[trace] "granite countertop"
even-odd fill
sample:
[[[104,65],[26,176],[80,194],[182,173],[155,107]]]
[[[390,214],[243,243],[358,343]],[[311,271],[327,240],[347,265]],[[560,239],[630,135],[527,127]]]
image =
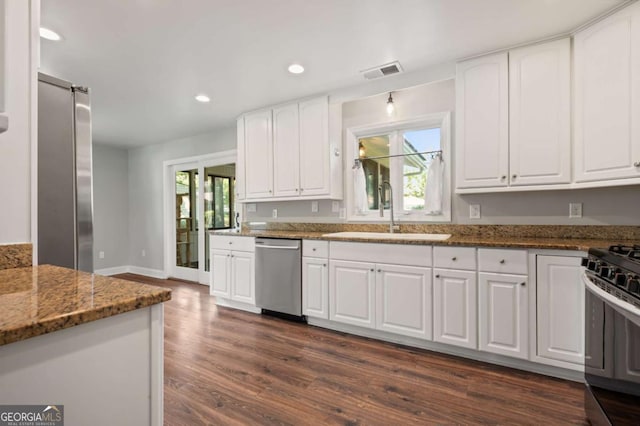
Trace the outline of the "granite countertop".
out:
[[[125,280],[97,275],[49,265],[35,266],[0,270],[0,345],[7,344],[145,307],[171,300],[171,290],[164,288],[130,282]]]
[[[466,246],[515,248],[532,249],[569,250],[586,251],[590,248],[597,247],[605,248],[615,244],[638,244],[638,240],[625,240],[601,238],[596,239],[586,238],[565,238],[505,236],[489,235],[452,235],[447,241],[432,241],[405,239],[399,240],[362,237],[351,237],[323,236],[327,232],[305,231],[270,230],[247,230],[239,233],[221,232],[210,232],[214,235],[264,237],[294,239],[302,239],[336,241],[366,242],[400,244],[425,245]]]

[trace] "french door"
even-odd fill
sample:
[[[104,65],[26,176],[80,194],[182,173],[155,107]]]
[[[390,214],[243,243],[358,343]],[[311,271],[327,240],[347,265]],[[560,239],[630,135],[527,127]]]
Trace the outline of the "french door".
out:
[[[175,160],[165,163],[165,258],[165,270],[168,276],[209,285],[210,258],[209,253],[209,235],[211,231],[230,229],[235,226],[237,208],[234,197],[235,188],[235,157],[210,155],[188,161]]]

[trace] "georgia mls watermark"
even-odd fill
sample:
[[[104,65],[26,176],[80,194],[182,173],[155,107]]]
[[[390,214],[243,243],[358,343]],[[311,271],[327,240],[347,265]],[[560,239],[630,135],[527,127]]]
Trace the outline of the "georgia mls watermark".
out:
[[[0,405],[0,426],[64,426],[64,405]]]

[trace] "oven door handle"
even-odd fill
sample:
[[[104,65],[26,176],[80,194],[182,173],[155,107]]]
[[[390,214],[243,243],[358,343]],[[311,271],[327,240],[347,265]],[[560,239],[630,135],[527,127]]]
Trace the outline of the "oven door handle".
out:
[[[639,327],[640,327],[640,309],[608,293],[599,287],[590,280],[586,273],[583,272],[582,276],[582,280],[588,290],[606,303],[610,305],[613,309],[621,314],[626,318],[631,321]]]

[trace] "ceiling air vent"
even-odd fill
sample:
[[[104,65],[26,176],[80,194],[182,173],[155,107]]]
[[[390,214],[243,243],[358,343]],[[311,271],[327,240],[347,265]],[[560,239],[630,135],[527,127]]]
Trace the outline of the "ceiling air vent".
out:
[[[362,71],[361,72],[365,78],[370,80],[395,74],[402,72],[403,70],[399,62],[397,61],[390,63],[386,64]]]

